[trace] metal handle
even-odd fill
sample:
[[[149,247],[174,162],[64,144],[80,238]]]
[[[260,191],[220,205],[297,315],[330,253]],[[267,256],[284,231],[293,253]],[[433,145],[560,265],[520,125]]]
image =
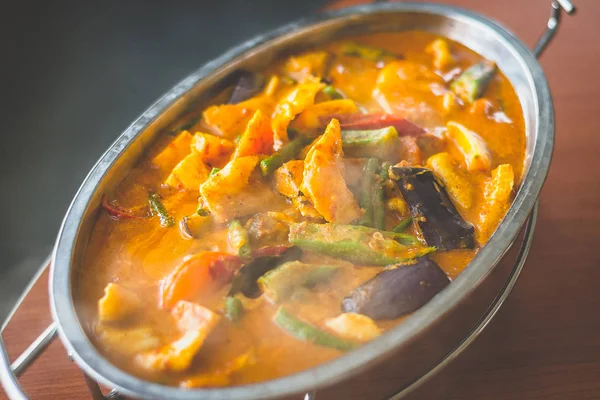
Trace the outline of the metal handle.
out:
[[[563,10],[570,15],[574,15],[576,11],[575,6],[568,0],[553,0],[551,6],[551,14],[547,24],[546,29],[539,38],[532,51],[536,58],[539,58],[557,32],[560,22],[560,18]]]

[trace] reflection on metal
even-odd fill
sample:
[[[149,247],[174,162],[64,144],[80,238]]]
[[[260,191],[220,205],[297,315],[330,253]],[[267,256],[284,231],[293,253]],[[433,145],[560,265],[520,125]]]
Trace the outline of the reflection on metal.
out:
[[[572,15],[575,13],[576,9],[569,0],[554,0],[551,5],[551,15],[547,23],[547,27],[534,47],[532,51],[535,56],[539,58],[556,33],[560,23],[560,19],[563,9],[567,14]]]
[[[27,368],[55,338],[57,331],[56,323],[52,322],[36,340],[30,344],[26,350],[12,363],[11,368],[13,372],[18,378]]]
[[[512,270],[512,274],[499,295],[490,307],[486,313],[467,338],[462,342],[431,370],[406,388],[394,395],[388,400],[397,400],[402,398],[421,386],[430,378],[434,376],[455,359],[481,334],[483,330],[494,317],[512,290],[523,268],[532,244],[537,220],[538,208],[537,202],[528,220],[525,229],[524,235]]]

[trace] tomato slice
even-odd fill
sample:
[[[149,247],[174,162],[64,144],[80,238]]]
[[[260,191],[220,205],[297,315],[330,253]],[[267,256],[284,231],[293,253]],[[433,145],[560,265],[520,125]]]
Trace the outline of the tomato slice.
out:
[[[174,307],[177,302],[181,300],[189,300],[200,293],[213,283],[219,285],[229,282],[233,274],[242,264],[242,260],[237,256],[222,252],[212,252],[206,251],[194,255],[188,258],[176,268],[170,275],[166,277],[161,286],[161,307],[168,310]]]

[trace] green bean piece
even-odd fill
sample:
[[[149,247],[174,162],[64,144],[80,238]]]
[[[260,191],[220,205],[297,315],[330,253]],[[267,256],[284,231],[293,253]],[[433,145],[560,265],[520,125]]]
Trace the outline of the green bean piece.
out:
[[[251,254],[251,250],[248,232],[237,219],[230,222],[228,230],[228,240],[232,247],[234,247],[237,251],[239,256],[243,258],[250,258]]]
[[[152,193],[149,197],[149,202],[152,213],[152,215],[159,217],[161,227],[169,227],[173,226],[175,222],[173,217],[169,215],[166,209],[162,203],[158,194]]]
[[[289,242],[305,250],[347,260],[362,265],[390,265],[407,262],[436,250],[435,248],[423,246],[416,237],[402,233],[387,232],[363,226],[353,225],[334,224],[330,223],[324,224],[303,222],[290,224]]]
[[[295,158],[305,145],[309,144],[311,139],[301,136],[297,136],[297,137],[285,145],[278,151],[272,155],[264,159],[260,163],[260,168],[263,176],[268,176],[285,163]]]
[[[404,218],[392,229],[392,232],[399,233],[401,233],[405,231],[412,222],[412,218],[413,217],[409,216]]]
[[[244,312],[243,304],[242,304],[241,300],[237,298],[232,296],[228,296],[225,301],[225,314],[226,318],[230,320],[231,322],[235,322],[239,320],[242,316]]]
[[[373,203],[372,194],[375,188],[376,180],[376,174],[380,164],[376,158],[370,158],[367,162],[363,170],[363,175],[361,181],[359,197],[359,206],[365,210],[365,212],[358,222],[359,225],[368,226],[373,226]]]
[[[198,203],[196,209],[196,213],[201,216],[206,216],[210,215],[210,211],[207,207],[202,197],[201,196],[198,200]]]
[[[331,85],[328,85],[323,88],[322,92],[328,96],[333,100],[343,99],[344,97],[336,88]]]
[[[326,347],[334,348],[343,351],[348,351],[358,347],[358,344],[352,341],[340,338],[322,330],[306,322],[301,320],[290,313],[285,308],[280,307],[277,311],[274,317],[275,324],[298,339]]]

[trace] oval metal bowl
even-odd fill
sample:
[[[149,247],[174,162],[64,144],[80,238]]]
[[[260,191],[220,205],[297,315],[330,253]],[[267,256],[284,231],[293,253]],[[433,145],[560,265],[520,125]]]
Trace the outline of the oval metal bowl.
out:
[[[398,389],[402,389],[432,369],[454,348],[468,336],[502,289],[512,272],[511,268],[496,268],[499,262],[511,245],[534,207],[547,174],[554,142],[554,121],[552,101],[545,77],[533,54],[514,36],[498,24],[466,10],[441,5],[400,3],[396,4],[374,4],[331,12],[290,24],[242,44],[201,68],[175,86],[138,118],[116,141],[93,168],[77,193],[65,218],[55,247],[50,286],[52,310],[62,340],[69,353],[87,375],[129,397],[149,399],[262,399],[286,396],[322,388],[329,394],[363,390],[366,383],[373,390],[363,398],[378,398],[393,394],[377,388],[379,379],[389,379],[392,370]],[[215,92],[226,85],[231,74],[240,68],[258,69],[289,53],[345,36],[364,33],[404,30],[424,30],[448,37],[495,61],[514,86],[522,106],[526,125],[527,146],[526,171],[512,206],[492,237],[458,278],[424,307],[378,339],[332,361],[290,376],[251,385],[218,389],[184,390],[145,381],[121,371],[104,358],[92,344],[82,328],[73,300],[73,282],[81,263],[91,229],[97,216],[102,193],[119,183],[164,127],[190,107],[205,104]]]

